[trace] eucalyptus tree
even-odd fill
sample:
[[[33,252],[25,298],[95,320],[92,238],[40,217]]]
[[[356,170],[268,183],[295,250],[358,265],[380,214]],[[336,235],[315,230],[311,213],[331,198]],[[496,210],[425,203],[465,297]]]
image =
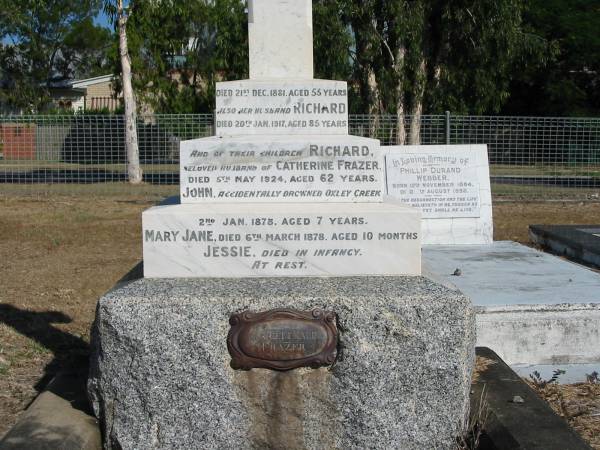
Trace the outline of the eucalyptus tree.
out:
[[[4,101],[14,108],[30,112],[41,112],[50,102],[48,82],[95,74],[105,66],[107,49],[110,45],[110,33],[94,25],[93,20],[99,10],[101,0],[0,0],[0,64],[4,84],[11,88],[4,90]]]
[[[352,78],[353,68],[353,56],[352,37],[342,15],[342,6],[338,0],[313,0],[313,31],[315,71],[315,77],[325,79],[348,80]]]
[[[125,145],[127,157],[127,163],[128,179],[131,184],[140,184],[143,180],[143,173],[140,165],[138,135],[137,132],[137,105],[132,83],[132,79],[131,60],[129,52],[127,25],[130,18],[133,5],[131,1],[128,5],[125,5],[124,0],[105,0],[104,9],[118,29],[119,43],[119,58],[121,69],[121,87],[123,94],[123,98],[125,114],[124,118],[125,124]]]
[[[523,20],[526,31],[533,37],[534,48],[543,58],[543,64],[529,64],[525,60],[522,68],[516,72],[511,87],[511,97],[502,112],[511,114],[596,116],[600,115],[600,9],[598,0],[529,0],[524,11]]]
[[[133,84],[139,98],[156,112],[175,113],[210,112],[214,107],[214,86],[216,81],[248,77],[247,19],[244,2],[237,0],[146,0],[142,3],[138,0],[133,6],[128,29],[132,66],[135,73]]]
[[[419,143],[420,118],[424,112],[440,112],[447,109],[457,112],[481,113],[498,111],[508,95],[509,85],[517,60],[528,47],[528,41],[532,38],[522,30],[521,15],[523,0],[340,0],[340,9],[353,38],[355,77],[362,109],[372,114],[381,113],[396,114],[398,121],[396,137],[398,143]],[[409,136],[404,131],[404,118],[407,114],[412,117]]]

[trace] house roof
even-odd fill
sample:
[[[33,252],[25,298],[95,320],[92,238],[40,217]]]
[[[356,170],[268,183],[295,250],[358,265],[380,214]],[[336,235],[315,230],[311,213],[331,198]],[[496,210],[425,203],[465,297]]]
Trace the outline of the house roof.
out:
[[[113,74],[104,75],[85,79],[78,80],[64,79],[56,79],[47,81],[41,84],[53,89],[71,89],[78,90],[76,89],[84,90],[88,87],[97,84],[106,82],[111,81],[115,78]]]
[[[111,81],[115,78],[113,74],[104,75],[85,79],[79,80],[72,80],[70,85],[74,88],[82,88],[87,87],[92,85]]]

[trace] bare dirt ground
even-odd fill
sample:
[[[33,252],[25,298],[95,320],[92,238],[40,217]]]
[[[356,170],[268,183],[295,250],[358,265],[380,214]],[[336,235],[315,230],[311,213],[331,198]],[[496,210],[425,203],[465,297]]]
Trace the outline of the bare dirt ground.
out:
[[[71,197],[33,198],[11,196],[0,199],[0,435],[12,426],[18,415],[31,401],[58,369],[87,353],[90,325],[93,320],[96,300],[141,259],[140,213],[152,203],[134,197],[123,200],[112,198]]]
[[[156,202],[147,195],[96,196],[89,194],[78,196],[56,195],[48,196],[0,195],[0,436],[15,423],[19,415],[60,368],[80,364],[87,355],[90,329],[97,299],[141,259],[141,212]],[[600,203],[499,203],[494,206],[495,239],[529,243],[527,225],[536,223],[555,224],[600,224]]]

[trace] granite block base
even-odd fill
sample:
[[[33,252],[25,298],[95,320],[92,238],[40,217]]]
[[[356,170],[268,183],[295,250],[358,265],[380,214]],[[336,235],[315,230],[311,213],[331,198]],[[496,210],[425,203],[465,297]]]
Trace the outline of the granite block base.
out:
[[[205,449],[362,449],[367,448],[392,449],[453,448],[456,436],[460,434],[468,407],[471,375],[474,359],[475,331],[474,313],[470,300],[452,287],[445,287],[423,277],[352,277],[348,278],[172,279],[141,279],[115,289],[100,299],[92,335],[93,350],[88,388],[94,410],[101,423],[105,448]],[[332,367],[278,372],[260,369],[233,371],[226,344],[230,313],[246,310],[261,311],[279,307],[290,307],[302,310],[317,308],[336,311],[339,318],[341,344],[336,363]]]

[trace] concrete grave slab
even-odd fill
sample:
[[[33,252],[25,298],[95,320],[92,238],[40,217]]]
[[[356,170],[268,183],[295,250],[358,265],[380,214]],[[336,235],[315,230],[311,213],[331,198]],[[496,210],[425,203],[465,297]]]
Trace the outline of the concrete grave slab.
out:
[[[556,370],[562,370],[564,373],[560,375],[556,382],[559,384],[571,384],[587,382],[587,377],[595,372],[600,373],[600,362],[595,363],[579,364],[515,364],[511,366],[512,370],[523,378],[529,379],[529,376],[535,372],[538,372],[543,380],[550,380]]]
[[[532,241],[551,252],[564,256],[577,262],[591,266],[596,268],[600,268],[600,225],[531,225],[529,231]]]
[[[477,345],[491,347],[509,364],[575,364],[600,362],[600,274],[586,268],[514,242],[500,241],[490,245],[478,246],[424,246],[423,251],[424,268],[457,286],[463,293],[471,298],[477,310]]]
[[[97,420],[91,414],[90,407],[85,391],[85,372],[73,371],[58,374],[20,417],[17,423],[0,441],[0,450],[100,450],[102,446],[101,435]]]

